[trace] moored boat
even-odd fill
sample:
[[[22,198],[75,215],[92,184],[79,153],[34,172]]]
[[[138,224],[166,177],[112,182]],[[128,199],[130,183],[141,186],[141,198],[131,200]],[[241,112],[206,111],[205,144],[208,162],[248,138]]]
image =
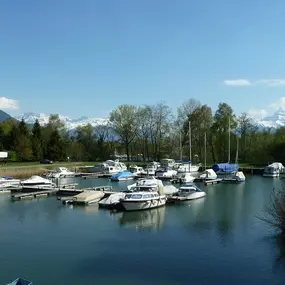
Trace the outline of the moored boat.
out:
[[[20,182],[20,180],[18,179],[14,179],[13,177],[9,176],[2,176],[4,177],[0,177],[0,188],[16,187],[19,186]]]
[[[56,170],[52,171],[45,176],[48,178],[62,178],[69,177],[73,177],[77,174],[74,172],[69,170],[68,168],[64,167],[60,167],[56,168]]]
[[[202,198],[206,196],[206,193],[199,188],[194,184],[185,184],[179,188],[178,192],[171,197],[168,197],[168,202],[182,202]]]
[[[34,175],[29,178],[20,182],[20,186],[38,186],[49,187],[53,187],[55,186],[53,182],[49,179],[44,178],[40,176]]]
[[[199,175],[195,180],[196,181],[204,181],[213,180],[217,179],[217,175],[213,169],[207,169]]]
[[[127,193],[120,201],[122,205],[126,211],[131,211],[142,210],[160,207],[165,205],[166,201],[166,197],[164,193],[164,188],[162,182],[159,180],[155,180],[155,183],[148,183],[149,181],[142,179],[137,182],[135,186],[131,187],[132,193]]]
[[[155,173],[156,177],[160,179],[169,179],[174,178],[175,175],[177,175],[177,171],[173,169],[166,167],[162,168],[159,168]]]
[[[129,168],[129,170],[135,177],[143,175],[141,174],[145,172],[144,171],[143,167],[142,167],[135,165],[131,165]]]
[[[130,180],[134,179],[135,175],[129,171],[121,171],[121,172],[114,174],[111,176],[111,180],[114,181],[123,181]]]
[[[213,165],[212,168],[215,172],[217,175],[232,174],[238,171],[239,167],[238,164],[224,163],[220,163]]]
[[[263,177],[279,177],[281,171],[284,167],[282,163],[275,162],[269,165],[264,168]]]
[[[182,183],[180,184],[190,183],[194,181],[195,179],[195,177],[188,172],[184,172],[186,173],[178,173],[175,177],[174,175],[173,182],[176,183]]]
[[[81,205],[86,205],[99,202],[104,196],[106,194],[102,191],[94,190],[85,190],[79,194],[75,195],[72,199],[72,203],[74,204]]]
[[[105,198],[104,198],[98,202],[99,206],[100,207],[110,209],[121,209],[121,207],[120,200],[125,197],[126,193],[124,192],[119,192],[117,193],[111,194],[111,195]]]

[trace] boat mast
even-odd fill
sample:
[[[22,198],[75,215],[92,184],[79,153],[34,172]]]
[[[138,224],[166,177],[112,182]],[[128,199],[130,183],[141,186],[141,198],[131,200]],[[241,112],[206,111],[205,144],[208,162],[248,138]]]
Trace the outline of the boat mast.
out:
[[[182,162],[182,143],[181,132],[179,133],[180,137],[180,159]]]
[[[228,163],[230,163],[230,130],[231,132],[230,125],[230,116],[229,119],[229,123],[228,121],[229,125],[228,128],[229,126],[228,131]]]
[[[191,169],[190,166],[190,162],[192,165],[191,157],[192,159],[191,146],[191,123],[189,119],[189,132],[188,130],[189,136],[189,172],[191,172],[190,169]]]
[[[204,150],[204,159],[205,163],[204,161],[205,165],[205,171],[206,169],[206,133],[205,131],[204,137],[204,141],[205,145]]]
[[[191,123],[189,120],[189,159],[191,162],[192,164],[191,158],[192,160],[191,146]]]
[[[236,151],[236,155],[235,164],[238,164],[238,152],[239,144],[239,140],[238,136],[236,137],[237,141],[237,146],[235,147],[237,147]]]

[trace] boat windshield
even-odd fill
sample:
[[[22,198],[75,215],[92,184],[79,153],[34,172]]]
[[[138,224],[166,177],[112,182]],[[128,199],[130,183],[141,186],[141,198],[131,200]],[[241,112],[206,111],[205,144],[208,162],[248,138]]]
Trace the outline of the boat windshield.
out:
[[[142,198],[142,194],[127,194],[126,196],[125,194],[125,199],[141,199]]]
[[[156,187],[151,186],[147,186],[147,185],[144,186],[140,185],[142,186],[137,186],[135,187],[135,191],[156,191]]]

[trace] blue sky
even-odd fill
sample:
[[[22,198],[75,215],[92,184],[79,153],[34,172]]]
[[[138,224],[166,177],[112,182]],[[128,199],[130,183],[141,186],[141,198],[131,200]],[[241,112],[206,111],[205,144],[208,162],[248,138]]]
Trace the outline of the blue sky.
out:
[[[10,0],[0,2],[0,108],[12,114],[17,115],[25,112],[54,113],[75,117],[85,115],[91,117],[107,116],[110,111],[118,105],[127,103],[136,105],[151,104],[164,101],[174,109],[187,99],[194,98],[200,100],[202,104],[207,104],[215,111],[219,102],[225,102],[232,106],[236,113],[247,112],[257,115],[271,113],[280,106],[285,108],[285,60],[284,53],[285,39],[284,0],[157,0],[24,0]]]

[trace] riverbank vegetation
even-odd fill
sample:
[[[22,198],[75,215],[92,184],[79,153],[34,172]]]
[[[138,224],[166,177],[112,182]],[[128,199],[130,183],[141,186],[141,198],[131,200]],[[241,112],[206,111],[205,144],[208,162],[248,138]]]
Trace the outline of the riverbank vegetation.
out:
[[[155,105],[147,105],[140,107],[129,105],[120,105],[110,113],[110,121],[108,125],[93,127],[89,125],[79,127],[75,130],[68,131],[60,120],[58,114],[51,115],[48,124],[41,126],[37,120],[32,127],[22,121],[9,120],[0,123],[0,150],[9,151],[9,160],[25,162],[30,161],[39,161],[45,158],[55,161],[103,161],[115,155],[125,154],[129,160],[159,160],[164,157],[189,159],[190,152],[189,147],[189,125],[190,125],[192,142],[191,155],[194,162],[204,162],[206,156],[208,162],[228,162],[228,137],[229,124],[231,132],[230,139],[231,151],[230,155],[232,163],[235,159],[237,144],[239,140],[239,163],[250,163],[254,165],[263,165],[273,161],[285,162],[285,127],[277,130],[267,129],[259,130],[250,117],[244,113],[239,116],[235,115],[232,108],[225,103],[220,103],[215,113],[208,105],[202,105],[198,100],[190,99],[185,102],[174,112],[171,107],[162,102]],[[205,141],[206,142],[206,155],[205,153]]]
[[[273,189],[271,193],[271,195],[269,203],[266,207],[265,211],[265,215],[261,216],[258,216],[258,218],[272,226],[278,231],[278,235],[283,238],[284,241],[285,237],[285,193],[284,189],[281,190]]]

